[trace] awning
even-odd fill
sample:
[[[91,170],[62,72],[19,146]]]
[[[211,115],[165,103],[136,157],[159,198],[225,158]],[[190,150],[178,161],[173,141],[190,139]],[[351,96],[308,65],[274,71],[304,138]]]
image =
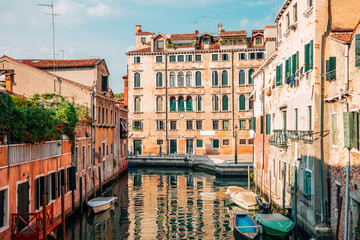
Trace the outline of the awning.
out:
[[[194,43],[190,42],[182,42],[178,43],[171,43],[174,45],[191,45]]]
[[[125,123],[124,125],[122,121],[120,121],[121,125],[126,132],[128,132],[128,130],[126,126],[125,127]]]

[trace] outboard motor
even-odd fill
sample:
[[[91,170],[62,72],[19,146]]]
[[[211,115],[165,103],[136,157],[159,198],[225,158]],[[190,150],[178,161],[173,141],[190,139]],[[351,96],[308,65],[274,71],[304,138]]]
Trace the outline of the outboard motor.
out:
[[[261,198],[258,196],[256,196],[255,199],[259,206],[260,213],[261,213],[265,214],[270,213],[270,209],[268,205],[267,204],[262,202]]]

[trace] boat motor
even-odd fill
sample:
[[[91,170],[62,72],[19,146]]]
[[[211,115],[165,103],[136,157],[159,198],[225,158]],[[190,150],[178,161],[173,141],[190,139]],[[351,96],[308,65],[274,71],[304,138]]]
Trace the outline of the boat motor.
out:
[[[258,196],[256,196],[255,199],[259,206],[259,210],[261,214],[262,213],[265,214],[270,213],[270,209],[268,205],[268,204],[262,202],[261,198]]]

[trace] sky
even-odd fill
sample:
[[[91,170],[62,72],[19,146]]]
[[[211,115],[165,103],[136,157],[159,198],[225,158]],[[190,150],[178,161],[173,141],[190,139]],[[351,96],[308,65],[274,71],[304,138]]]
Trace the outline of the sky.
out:
[[[274,19],[283,1],[278,0],[132,0],[54,0],[54,13],[59,14],[55,18],[55,54],[57,59],[78,59],[99,57],[105,59],[110,73],[110,86],[115,94],[123,91],[123,81],[122,76],[126,74],[127,64],[126,52],[135,48],[135,24],[141,24],[143,31],[170,33],[194,32],[198,29],[200,33],[207,32],[217,34],[217,24],[222,22],[224,30],[247,30],[249,35],[253,29],[261,29],[268,25],[274,24]],[[1,11],[0,18],[0,56],[6,55],[13,58],[52,58],[52,22],[49,8],[37,4],[51,4],[51,0],[0,0]]]

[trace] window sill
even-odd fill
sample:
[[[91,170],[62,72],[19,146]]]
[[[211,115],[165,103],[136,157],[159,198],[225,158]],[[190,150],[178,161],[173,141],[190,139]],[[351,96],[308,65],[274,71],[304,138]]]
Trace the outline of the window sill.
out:
[[[305,17],[309,17],[312,13],[314,8],[314,6],[312,6],[306,10],[303,14]]]
[[[154,63],[159,64],[163,63],[165,62],[156,62]]]
[[[165,89],[165,87],[155,87],[155,89]]]
[[[140,63],[132,63],[136,65],[138,64],[142,64]]]
[[[140,87],[135,87],[132,89],[136,90],[140,90],[144,88]]]
[[[166,112],[163,111],[159,112],[161,111],[156,111],[157,114],[162,114]]]
[[[288,37],[290,34],[291,30],[290,26],[287,31],[283,34],[284,37]]]
[[[249,112],[249,110],[239,110],[239,112]]]
[[[179,129],[169,129],[169,131],[179,131]]]
[[[135,114],[143,114],[143,112],[132,112]]]
[[[185,129],[185,131],[194,131],[196,129]]]
[[[156,131],[165,131],[165,129],[156,129]]]

